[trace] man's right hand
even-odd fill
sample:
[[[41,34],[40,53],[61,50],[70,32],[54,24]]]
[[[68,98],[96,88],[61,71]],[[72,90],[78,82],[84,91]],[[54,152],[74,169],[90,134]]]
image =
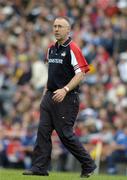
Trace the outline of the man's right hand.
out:
[[[62,89],[59,89],[53,92],[54,94],[52,98],[55,102],[62,102],[65,97],[67,93],[64,88],[60,88]]]

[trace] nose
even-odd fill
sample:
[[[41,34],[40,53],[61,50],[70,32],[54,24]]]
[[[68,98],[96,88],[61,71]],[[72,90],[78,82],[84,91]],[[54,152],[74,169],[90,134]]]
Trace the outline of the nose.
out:
[[[55,31],[58,31],[59,27],[57,25],[55,28]]]

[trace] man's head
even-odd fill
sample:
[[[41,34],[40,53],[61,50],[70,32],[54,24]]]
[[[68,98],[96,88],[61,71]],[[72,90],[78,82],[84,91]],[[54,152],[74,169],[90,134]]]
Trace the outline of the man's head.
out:
[[[63,43],[67,38],[69,34],[71,27],[69,20],[67,17],[59,17],[55,19],[53,26],[53,32],[55,36],[57,41],[61,43]]]

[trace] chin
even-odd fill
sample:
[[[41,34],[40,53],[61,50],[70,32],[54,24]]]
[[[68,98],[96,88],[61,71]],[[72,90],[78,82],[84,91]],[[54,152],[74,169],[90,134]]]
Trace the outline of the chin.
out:
[[[60,41],[61,39],[62,38],[56,37],[56,40]]]

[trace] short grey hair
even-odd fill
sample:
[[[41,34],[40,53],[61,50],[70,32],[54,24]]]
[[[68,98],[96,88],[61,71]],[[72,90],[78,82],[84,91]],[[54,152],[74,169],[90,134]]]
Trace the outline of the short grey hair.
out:
[[[71,28],[71,23],[69,17],[65,16],[60,16],[58,17],[57,17],[53,20],[55,21],[57,19],[63,19],[67,21]]]

